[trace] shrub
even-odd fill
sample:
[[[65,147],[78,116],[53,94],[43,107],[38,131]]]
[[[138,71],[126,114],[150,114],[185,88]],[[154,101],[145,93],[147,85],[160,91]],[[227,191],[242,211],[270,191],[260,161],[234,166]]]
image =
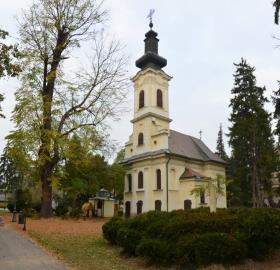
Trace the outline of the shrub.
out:
[[[31,207],[32,208],[38,212],[39,214],[41,210],[41,205],[42,205],[40,201],[34,201],[36,202],[32,202]]]
[[[35,209],[31,208],[28,208],[23,210],[23,214],[27,217],[33,218],[37,218],[38,217],[38,213]]]
[[[280,209],[244,209],[224,209],[220,210],[216,213],[210,213],[202,209],[195,210],[164,212],[152,211],[129,219],[113,218],[107,223],[103,225],[103,233],[105,238],[112,244],[117,244],[122,247],[124,252],[130,255],[138,255],[147,257],[152,262],[158,264],[172,264],[187,268],[190,266],[206,265],[212,263],[235,264],[247,258],[262,259],[270,253],[280,248]]]
[[[136,248],[141,238],[141,233],[138,231],[134,229],[131,229],[124,227],[121,226],[118,231],[117,234],[117,244],[121,246],[122,247],[124,252],[129,255],[135,255],[136,253]]]
[[[221,233],[207,233],[199,236],[193,243],[194,247],[193,249],[194,251],[195,263],[199,265],[206,265],[212,263],[234,264],[242,261],[246,256],[246,247],[244,243],[227,234]]]
[[[103,235],[105,239],[109,241],[112,244],[116,244],[117,242],[117,233],[122,224],[122,219],[119,217],[113,217],[106,223],[102,226]]]
[[[12,213],[14,210],[14,203],[10,201],[9,201],[7,205],[8,210]]]
[[[68,213],[68,208],[66,204],[62,203],[60,204],[58,204],[58,205],[54,210],[56,216],[63,217]]]
[[[81,212],[80,208],[75,208],[71,209],[71,211],[69,212],[69,216],[72,218],[79,218],[80,217],[82,212]]]
[[[139,255],[144,256],[149,258],[150,262],[157,264],[163,264],[168,265],[172,263],[172,255],[174,255],[172,251],[174,251],[173,247],[165,240],[155,239],[142,239],[139,243],[136,248],[136,254]]]

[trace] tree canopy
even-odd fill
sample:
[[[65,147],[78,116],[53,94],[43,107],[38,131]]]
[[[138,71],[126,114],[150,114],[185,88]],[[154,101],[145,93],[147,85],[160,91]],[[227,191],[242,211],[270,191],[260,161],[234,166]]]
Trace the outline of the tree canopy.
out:
[[[270,192],[271,186],[271,174],[276,168],[276,157],[274,147],[274,141],[271,129],[271,115],[265,110],[264,106],[267,100],[264,96],[265,88],[256,86],[256,79],[254,75],[255,68],[250,66],[243,58],[239,64],[235,64],[236,70],[234,77],[234,87],[231,92],[232,96],[230,104],[232,111],[229,119],[231,123],[229,130],[230,144],[232,148],[232,159],[234,170],[234,177],[235,185],[239,186],[241,191],[240,198],[241,203],[252,205],[255,207],[263,207],[263,201],[264,191]]]

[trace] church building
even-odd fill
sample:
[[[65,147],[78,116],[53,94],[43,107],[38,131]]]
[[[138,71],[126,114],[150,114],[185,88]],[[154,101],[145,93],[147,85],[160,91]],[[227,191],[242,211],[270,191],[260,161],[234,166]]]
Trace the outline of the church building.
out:
[[[199,195],[195,194],[191,195],[191,190],[205,184],[209,179],[213,179],[220,175],[225,177],[225,162],[215,154],[199,139],[170,129],[169,106],[169,82],[172,78],[163,69],[167,64],[167,60],[158,54],[158,34],[154,31],[152,22],[150,22],[150,29],[145,35],[145,54],[136,61],[136,65],[140,70],[132,79],[134,86],[134,116],[131,122],[133,126],[133,132],[125,146],[125,158],[123,162],[126,169],[124,199],[124,209],[126,217],[146,212],[151,210],[168,211],[179,209],[193,208],[209,206],[209,193],[203,192]],[[217,208],[226,208],[226,195],[219,195],[216,199]]]

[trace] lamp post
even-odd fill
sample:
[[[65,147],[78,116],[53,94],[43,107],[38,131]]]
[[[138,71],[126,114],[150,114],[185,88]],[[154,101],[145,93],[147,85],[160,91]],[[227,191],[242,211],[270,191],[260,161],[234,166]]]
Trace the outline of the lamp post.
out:
[[[15,176],[15,185],[14,198],[15,202],[14,200],[14,206],[12,218],[12,222],[16,222],[16,218],[17,208],[16,209],[17,198],[16,194],[17,190],[17,184],[18,174],[16,171]]]

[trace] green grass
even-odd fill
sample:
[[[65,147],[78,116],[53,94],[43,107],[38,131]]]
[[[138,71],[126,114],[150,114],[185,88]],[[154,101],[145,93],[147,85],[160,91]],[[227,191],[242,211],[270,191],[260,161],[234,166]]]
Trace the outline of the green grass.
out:
[[[138,266],[136,262],[131,259],[128,259],[121,256],[119,249],[111,246],[100,236],[92,235],[79,235],[47,234],[30,231],[27,233],[42,245],[62,258],[71,265],[83,270],[101,269],[104,270],[131,270],[146,269],[143,267]]]

